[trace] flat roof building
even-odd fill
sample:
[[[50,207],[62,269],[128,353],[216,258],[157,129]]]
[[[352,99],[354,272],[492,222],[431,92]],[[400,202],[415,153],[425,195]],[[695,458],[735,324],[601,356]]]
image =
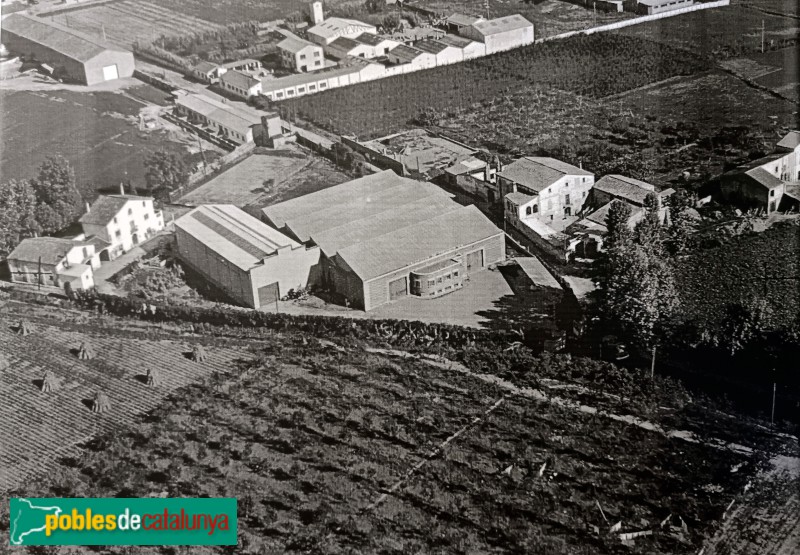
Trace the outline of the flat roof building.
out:
[[[446,192],[431,184],[400,177],[390,170],[382,172],[262,209],[266,221],[295,240],[318,246],[322,251],[316,285],[327,288],[353,306],[367,310],[409,295],[425,298],[437,297],[462,288],[465,276],[505,259],[504,234],[474,206],[462,206],[454,202]]]
[[[53,67],[54,74],[85,85],[93,85],[104,82],[132,76],[134,69],[134,58],[132,53],[120,47],[101,39],[44,19],[16,12],[2,20],[2,43],[11,52]]]
[[[319,248],[305,246],[281,233],[232,205],[201,205],[175,221],[177,251],[180,259],[236,302],[244,306],[257,309],[271,305],[291,290],[307,287],[312,268],[319,262]]]

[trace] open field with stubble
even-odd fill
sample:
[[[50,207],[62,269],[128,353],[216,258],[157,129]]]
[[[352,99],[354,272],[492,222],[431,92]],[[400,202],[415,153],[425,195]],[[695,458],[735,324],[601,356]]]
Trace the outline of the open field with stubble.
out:
[[[696,554],[707,538],[716,533],[725,509],[758,470],[771,468],[766,458],[794,446],[745,419],[734,419],[694,404],[679,387],[660,381],[640,384],[612,366],[551,357],[511,372],[493,368],[477,347],[468,348],[463,363],[375,346],[372,340],[355,340],[330,328],[334,342],[287,329],[260,333],[250,362],[232,364],[233,353],[220,345],[208,347],[216,374],[201,372],[144,417],[118,418],[113,410],[128,411],[119,401],[105,418],[120,420],[120,426],[100,434],[79,453],[72,453],[47,477],[27,481],[8,493],[26,496],[105,496],[163,494],[171,497],[230,496],[239,498],[239,553],[449,552],[458,553]],[[97,365],[131,349],[161,357],[180,376],[186,363],[178,362],[184,347],[167,333],[158,344],[143,337],[130,338],[122,348],[108,345],[99,353]],[[46,331],[56,339],[40,353],[62,374],[73,359],[50,354],[70,346],[83,332],[53,322]],[[14,380],[11,411],[22,412],[40,392],[25,389],[27,376]],[[131,372],[111,369],[107,382],[131,382]],[[624,547],[620,533],[653,531]],[[76,381],[92,382],[90,369],[68,370]],[[22,421],[15,429],[35,431],[40,424]],[[227,327],[216,341],[245,331]],[[556,377],[548,367],[574,367]],[[25,354],[12,354],[20,373]],[[207,328],[197,341],[207,341],[213,331]],[[224,549],[209,548],[197,553],[223,553]],[[102,335],[91,331],[92,340],[103,343]],[[587,374],[588,364],[595,364],[597,373]],[[67,398],[84,396],[67,390]],[[152,407],[146,395],[141,405]]]

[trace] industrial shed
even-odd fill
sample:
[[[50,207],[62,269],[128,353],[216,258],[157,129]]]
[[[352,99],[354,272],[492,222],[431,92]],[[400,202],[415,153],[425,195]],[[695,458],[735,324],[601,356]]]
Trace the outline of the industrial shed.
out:
[[[257,309],[270,305],[293,289],[307,287],[312,268],[318,265],[320,253],[318,247],[307,247],[268,226],[241,210],[231,205],[202,205],[175,221],[177,251],[181,260],[241,305]]]
[[[2,20],[2,42],[10,52],[53,66],[55,75],[87,85],[93,85],[104,82],[132,76],[134,69],[134,58],[131,52],[98,38],[46,20],[23,14],[15,13]]]
[[[318,271],[312,272],[315,286],[328,289],[349,305],[368,311],[388,302],[412,295],[423,298],[435,298],[461,288],[469,274],[505,259],[505,235],[474,206],[462,206],[453,201],[450,195],[432,184],[400,177],[390,170],[378,173],[263,209],[265,221],[297,241],[319,247],[322,254]]]

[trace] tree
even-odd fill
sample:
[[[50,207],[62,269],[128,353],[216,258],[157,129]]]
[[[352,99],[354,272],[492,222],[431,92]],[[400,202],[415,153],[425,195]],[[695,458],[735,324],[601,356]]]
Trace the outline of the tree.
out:
[[[42,232],[36,217],[36,196],[32,186],[28,181],[19,181],[13,180],[5,183],[0,183],[0,252],[7,254],[11,252],[22,239]]]
[[[612,249],[618,246],[631,244],[633,236],[628,224],[632,212],[631,207],[627,203],[615,200],[612,203],[607,214],[605,223],[608,231],[604,242],[607,249]]]
[[[692,219],[689,214],[689,210],[693,208],[694,200],[694,196],[688,190],[679,190],[669,198],[670,207],[669,211],[670,219],[669,226],[667,232],[667,240],[669,249],[672,254],[681,254],[688,248],[692,227]]]
[[[83,202],[80,194],[76,186],[74,171],[67,160],[60,156],[49,156],[39,168],[37,175],[31,182],[38,203],[42,209],[41,219],[37,216],[43,232],[55,232],[71,224],[81,212]]]
[[[163,199],[168,198],[168,193],[186,184],[188,180],[189,173],[181,159],[173,153],[159,151],[151,154],[145,159],[144,163],[146,170],[145,178],[150,193],[158,198]]]
[[[643,219],[636,224],[634,231],[635,239],[638,244],[654,248],[660,248],[662,240],[660,214],[660,201],[658,196],[654,193],[650,193],[645,196],[644,203],[645,215]]]

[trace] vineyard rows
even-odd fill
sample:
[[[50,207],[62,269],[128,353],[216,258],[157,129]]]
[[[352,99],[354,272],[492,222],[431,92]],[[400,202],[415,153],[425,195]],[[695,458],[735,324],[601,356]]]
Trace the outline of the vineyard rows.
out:
[[[70,331],[56,326],[36,324],[35,334],[25,337],[16,335],[15,323],[3,318],[0,322],[0,350],[10,362],[10,368],[0,371],[0,396],[5,402],[0,408],[0,445],[6,447],[0,454],[0,491],[16,487],[29,474],[54,468],[58,456],[75,456],[78,452],[77,445],[99,433],[135,424],[139,415],[156,407],[169,392],[193,382],[215,371],[228,372],[236,360],[246,355],[241,349],[208,348],[208,361],[201,364],[190,361],[184,354],[192,349],[190,344],[174,340],[151,341],[126,338],[97,331],[92,332]],[[93,414],[89,407],[93,395],[100,390],[110,397],[112,410],[104,414]],[[49,394],[39,391],[39,381],[46,370],[52,370],[62,384],[62,388]],[[83,341],[90,343],[98,355],[94,360],[79,361],[75,352]],[[161,385],[155,388],[146,387],[141,380],[148,368],[157,369],[161,378]]]

